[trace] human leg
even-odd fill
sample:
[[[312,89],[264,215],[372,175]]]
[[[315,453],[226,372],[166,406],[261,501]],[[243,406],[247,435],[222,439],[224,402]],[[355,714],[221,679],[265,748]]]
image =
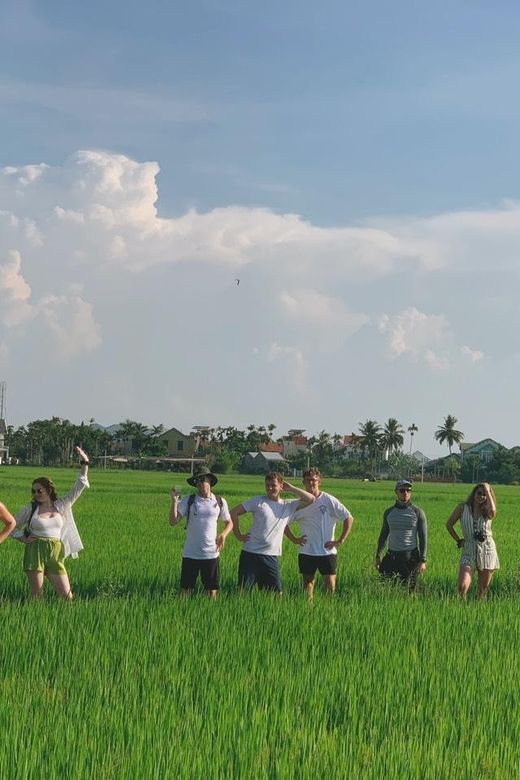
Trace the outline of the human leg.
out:
[[[242,550],[239,558],[238,581],[239,590],[250,591],[257,581],[258,575],[257,554],[252,553]]]
[[[459,568],[458,581],[458,591],[459,595],[465,597],[467,594],[470,587],[473,573],[472,567],[467,564],[461,564]]]
[[[67,574],[55,574],[47,571],[46,575],[58,596],[68,601],[72,600],[73,596],[70,585],[69,579]]]
[[[259,573],[257,579],[258,585],[260,590],[266,590],[274,592],[281,596],[283,590],[279,562],[278,557],[270,555],[258,555],[259,561],[258,560]]]
[[[330,595],[334,595],[336,588],[336,574],[330,575],[323,575],[323,589],[324,593]]]
[[[181,596],[189,596],[192,594],[195,587],[199,571],[199,563],[196,559],[182,557],[180,585]]]
[[[483,598],[486,596],[494,571],[495,570],[484,569],[478,571],[477,587],[479,598]]]
[[[200,561],[200,570],[203,587],[207,595],[212,599],[216,599],[220,588],[220,559],[218,556],[217,558]]]
[[[27,570],[26,573],[28,580],[29,588],[31,597],[37,599],[42,599],[43,597],[44,576],[43,571],[35,571]]]
[[[317,562],[319,572],[322,576],[323,590],[325,594],[332,595],[335,593],[336,583],[337,561],[337,554],[326,554],[328,555],[320,556]]]
[[[315,576],[311,575],[302,574],[302,581],[304,592],[309,602],[313,600],[315,583]]]
[[[397,563],[391,553],[386,553],[381,562],[379,568],[379,573],[381,580],[386,581],[394,581],[398,578],[398,574],[399,568]]]
[[[315,574],[317,570],[316,561],[316,556],[307,555],[307,554],[300,553],[298,557],[299,572],[302,576],[302,582],[304,591],[306,596],[309,601],[313,601],[315,581]]]

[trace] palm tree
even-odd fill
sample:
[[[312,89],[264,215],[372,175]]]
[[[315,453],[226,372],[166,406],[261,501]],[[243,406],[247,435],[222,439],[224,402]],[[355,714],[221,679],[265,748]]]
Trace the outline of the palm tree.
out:
[[[450,456],[453,444],[459,444],[464,438],[463,432],[456,429],[457,419],[452,415],[447,415],[444,419],[444,423],[437,430],[434,435],[434,437],[441,445],[446,441],[448,444]]]
[[[375,469],[375,459],[380,450],[381,442],[380,442],[382,431],[381,427],[377,421],[372,420],[368,420],[363,424],[359,424],[360,437],[361,441],[361,448],[363,452],[366,450],[371,458],[371,467],[373,473]]]
[[[388,450],[390,456],[394,451],[397,452],[403,447],[405,430],[396,418],[390,418],[384,426],[383,432],[380,437],[380,442],[383,447]]]
[[[364,423],[359,425],[359,429],[361,441],[361,445],[364,450],[367,450],[370,456],[373,458],[380,447],[380,439],[382,431],[381,426],[375,420],[368,420]]]
[[[410,434],[410,451],[409,449],[410,454],[412,453],[413,437],[415,433],[419,430],[415,423],[413,423],[408,427],[408,431]]]

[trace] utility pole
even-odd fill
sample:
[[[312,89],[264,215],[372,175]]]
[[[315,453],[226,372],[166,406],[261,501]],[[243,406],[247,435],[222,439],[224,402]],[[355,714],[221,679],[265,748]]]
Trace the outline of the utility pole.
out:
[[[5,420],[5,409],[6,405],[7,387],[7,383],[4,381],[0,381],[0,420]]]
[[[7,426],[5,420],[5,411],[6,403],[7,383],[4,381],[0,381],[0,463],[7,462],[9,461],[9,451],[5,444],[5,436],[7,433]]]

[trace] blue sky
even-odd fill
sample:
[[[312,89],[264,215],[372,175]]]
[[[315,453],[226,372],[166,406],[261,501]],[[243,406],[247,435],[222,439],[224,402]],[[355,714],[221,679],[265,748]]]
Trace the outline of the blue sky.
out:
[[[520,443],[511,424],[518,382],[518,242],[520,231],[517,146],[520,9],[510,2],[287,2],[211,0],[176,3],[91,2],[87,5],[20,0],[0,3],[0,66],[1,130],[0,231],[0,367],[9,387],[9,418],[15,424],[53,414],[110,424],[126,417],[168,425],[277,423],[280,434],[292,427],[349,433],[367,418],[418,424],[417,445],[428,454],[438,453],[431,435],[446,414],[456,414],[469,442],[491,435],[509,446]],[[39,392],[29,392],[28,382],[37,371]],[[49,343],[53,359],[42,356]]]

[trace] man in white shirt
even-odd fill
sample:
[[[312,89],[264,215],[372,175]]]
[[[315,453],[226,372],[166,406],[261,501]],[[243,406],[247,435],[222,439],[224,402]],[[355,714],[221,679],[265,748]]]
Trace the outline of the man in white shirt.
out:
[[[321,473],[316,467],[304,470],[302,480],[305,488],[315,499],[311,505],[297,512],[293,519],[298,525],[305,541],[300,548],[299,557],[299,570],[302,575],[303,588],[309,600],[313,598],[316,570],[322,575],[324,593],[334,594],[336,586],[337,560],[337,549],[343,545],[349,534],[355,519],[346,507],[333,496],[321,490]],[[335,540],[335,526],[337,522],[342,522],[342,529],[339,537]],[[285,533],[294,542],[292,532],[287,527]]]
[[[216,599],[220,585],[220,562],[219,555],[224,546],[226,538],[231,531],[233,526],[226,500],[212,493],[212,489],[219,481],[212,472],[201,472],[187,479],[188,484],[197,488],[197,493],[188,495],[179,502],[180,494],[173,488],[170,494],[172,501],[169,522],[173,526],[186,516],[186,540],[183,548],[180,586],[182,595],[190,595],[194,590],[198,575],[200,574],[203,587],[210,598]],[[224,530],[217,536],[217,522],[219,518],[225,522]]]
[[[265,495],[254,497],[233,508],[231,515],[234,533],[238,540],[243,543],[239,564],[239,587],[250,591],[256,583],[260,589],[275,591],[281,594],[282,590],[279,562],[281,554],[284,531],[296,511],[312,503],[315,499],[311,494],[286,482],[278,472],[271,472],[265,475]],[[249,511],[254,515],[251,530],[245,534],[241,532],[238,518]],[[298,498],[287,500],[279,497],[282,490],[293,493]],[[291,541],[297,544],[303,543],[304,539],[298,539],[291,534]]]

